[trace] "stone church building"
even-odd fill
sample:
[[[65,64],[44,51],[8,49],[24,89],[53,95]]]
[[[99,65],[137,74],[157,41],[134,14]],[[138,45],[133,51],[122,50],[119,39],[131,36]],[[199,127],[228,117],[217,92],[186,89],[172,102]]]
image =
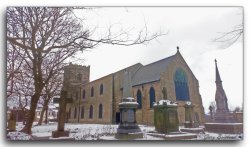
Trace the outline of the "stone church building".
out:
[[[183,125],[185,121],[185,105],[187,101],[191,101],[194,106],[194,117],[197,122],[202,125],[205,121],[204,116],[204,110],[201,96],[199,92],[199,85],[198,81],[179,51],[177,49],[177,53],[171,56],[149,64],[144,66],[140,63],[135,64],[126,68],[93,81],[89,81],[90,70],[90,66],[84,66],[72,64],[69,65],[64,68],[64,82],[63,89],[67,91],[67,98],[72,98],[73,102],[67,104],[66,111],[67,112],[66,121],[72,123],[86,123],[109,124],[115,124],[120,122],[120,114],[118,104],[121,102],[123,90],[123,75],[125,71],[131,72],[132,89],[131,94],[139,104],[136,114],[136,119],[138,124],[154,125],[154,114],[153,103],[163,99],[163,88],[168,99],[178,103],[178,112],[180,125]]]

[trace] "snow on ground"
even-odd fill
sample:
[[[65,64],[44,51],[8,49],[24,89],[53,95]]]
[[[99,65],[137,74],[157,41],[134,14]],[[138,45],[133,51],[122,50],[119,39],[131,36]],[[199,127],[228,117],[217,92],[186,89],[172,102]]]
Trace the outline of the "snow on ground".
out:
[[[65,126],[65,130],[71,131],[70,132],[70,137],[75,139],[76,140],[97,140],[101,139],[108,140],[117,140],[114,138],[118,125],[104,124],[78,124],[66,123]],[[34,125],[33,124],[32,131],[32,136],[21,132],[9,132],[7,135],[7,139],[12,140],[30,140],[42,138],[46,140],[52,139],[51,137],[52,131],[58,130],[57,129],[57,123],[50,123],[48,124],[44,124],[40,126]],[[190,139],[193,140],[242,140],[243,138],[243,134],[219,134],[206,132],[204,133],[200,133],[196,139]],[[138,140],[163,140],[163,138],[151,136],[147,133],[155,131],[155,128],[152,126],[139,125],[143,133],[143,138],[137,139]],[[17,123],[17,131],[20,131],[23,127],[22,123]]]
[[[192,139],[195,140],[242,140],[243,138],[243,134],[220,134],[216,133],[206,132],[204,133],[202,133],[198,134],[197,139]]]
[[[7,139],[10,140],[31,140],[31,136],[27,134],[20,132],[9,132],[7,135]]]

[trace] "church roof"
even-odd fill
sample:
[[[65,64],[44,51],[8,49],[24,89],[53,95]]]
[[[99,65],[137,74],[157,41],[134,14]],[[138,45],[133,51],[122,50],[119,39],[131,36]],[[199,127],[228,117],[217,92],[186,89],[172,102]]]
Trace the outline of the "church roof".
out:
[[[155,81],[160,80],[160,74],[164,71],[165,71],[168,65],[173,58],[171,58],[175,56],[174,55],[169,57],[168,57],[158,61],[152,63],[144,66],[141,66],[138,70],[133,76],[132,74],[132,86],[134,86],[138,85]]]

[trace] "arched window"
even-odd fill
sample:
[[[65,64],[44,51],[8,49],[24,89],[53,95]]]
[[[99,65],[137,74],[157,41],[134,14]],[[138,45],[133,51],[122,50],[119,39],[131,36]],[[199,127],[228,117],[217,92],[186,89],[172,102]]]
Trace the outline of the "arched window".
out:
[[[151,87],[149,92],[150,98],[150,108],[153,108],[153,102],[155,102],[155,91],[153,87]]]
[[[101,84],[100,87],[100,95],[104,94],[103,93],[103,84]]]
[[[103,113],[102,115],[103,111],[103,107],[101,103],[99,106],[99,118],[102,118]]]
[[[84,89],[82,94],[82,98],[85,99],[85,89]]]
[[[77,115],[77,108],[75,107],[74,115],[74,119],[76,119]]]
[[[142,95],[140,90],[138,88],[137,95],[137,102],[139,105],[138,104],[138,109],[141,109],[142,107]]]
[[[82,106],[81,109],[81,118],[84,118],[84,106]]]
[[[91,104],[89,112],[89,118],[92,119],[93,117],[93,106]]]
[[[69,118],[71,118],[71,108],[69,108]]]
[[[91,87],[91,97],[95,96],[94,95],[94,89],[95,88]]]
[[[183,101],[188,101],[189,99],[189,91],[187,78],[185,72],[180,68],[178,68],[175,73],[174,77],[175,89],[176,96],[176,100]]]

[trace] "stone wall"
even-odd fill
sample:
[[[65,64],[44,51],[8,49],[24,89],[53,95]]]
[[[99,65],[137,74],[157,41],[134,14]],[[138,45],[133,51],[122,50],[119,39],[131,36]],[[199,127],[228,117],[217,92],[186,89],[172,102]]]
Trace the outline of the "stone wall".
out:
[[[89,83],[79,87],[77,87],[81,89],[81,95],[80,99],[79,99],[72,104],[68,104],[67,112],[69,112],[69,108],[71,108],[71,117],[68,122],[92,123],[112,123],[112,104],[113,106],[112,99],[112,75],[108,75],[110,76],[107,76]],[[102,118],[99,118],[99,105],[102,104],[103,109]],[[93,107],[93,118],[89,118],[90,108],[91,104]],[[74,118],[74,107],[77,107],[77,118]],[[84,118],[81,118],[82,107],[84,107]],[[101,95],[100,91],[100,87],[102,83],[103,87],[103,92]],[[91,90],[92,86],[94,90],[94,94],[95,95],[91,96]],[[85,97],[83,97],[83,92],[85,89]]]
[[[236,134],[243,133],[243,124],[241,123],[205,123],[205,130],[209,132],[219,133],[232,134]]]

